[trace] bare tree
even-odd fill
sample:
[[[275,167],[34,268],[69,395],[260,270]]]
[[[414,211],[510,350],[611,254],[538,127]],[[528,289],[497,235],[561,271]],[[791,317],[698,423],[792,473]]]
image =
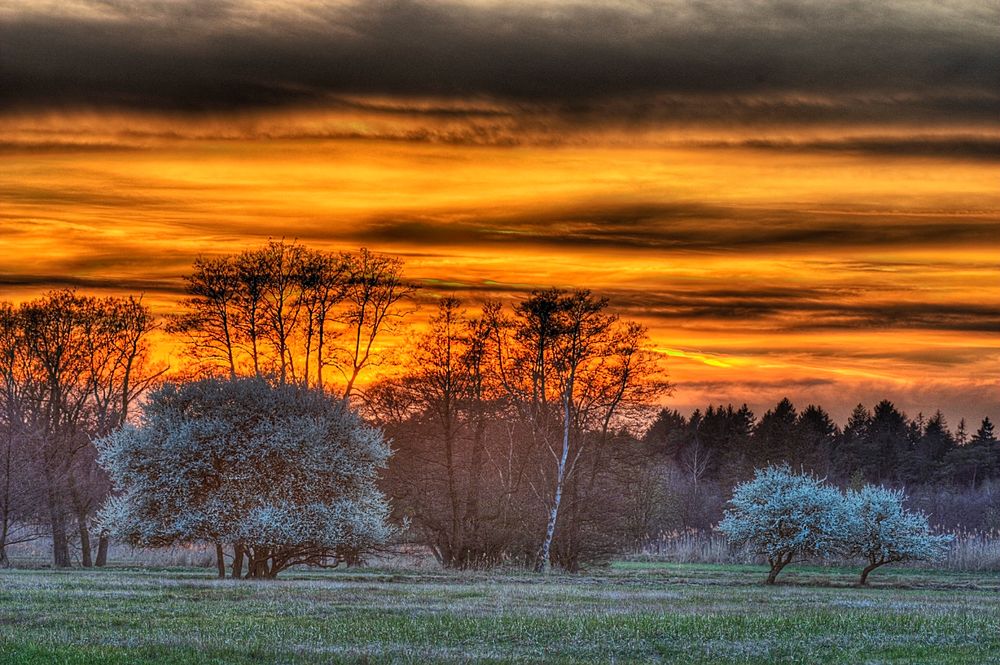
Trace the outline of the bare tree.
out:
[[[548,446],[556,465],[553,491],[544,539],[541,545],[537,569],[544,573],[551,565],[550,552],[561,505],[574,429],[574,420],[576,413],[576,386],[578,373],[603,342],[616,317],[604,313],[608,300],[595,298],[587,291],[578,291],[569,295],[562,295],[557,299],[559,320],[556,349],[554,361],[560,386],[560,397],[562,404],[562,427],[561,448]]]
[[[302,304],[305,310],[307,325],[305,336],[305,344],[303,382],[308,385],[309,381],[311,357],[315,351],[315,386],[320,389],[324,389],[324,367],[327,363],[326,354],[328,339],[328,326],[333,320],[336,306],[343,300],[346,289],[346,276],[348,268],[348,262],[345,255],[311,251],[305,254],[300,276],[302,288]]]
[[[143,305],[141,298],[130,297],[89,301],[90,314],[81,344],[85,346],[91,365],[88,377],[91,393],[89,434],[91,439],[102,438],[127,421],[131,407],[167,370],[167,366],[152,367],[148,344],[149,335],[157,326],[148,308]],[[69,476],[72,498],[78,522],[83,563],[86,567],[90,562],[90,538],[87,523],[111,488],[97,463],[91,446],[85,453],[86,460],[78,463],[83,484],[75,482],[73,473]],[[109,545],[108,533],[102,530],[99,536],[95,565],[105,566]]]
[[[378,357],[377,341],[404,313],[398,304],[415,290],[402,279],[402,261],[360,249],[357,253],[337,253],[314,250],[299,243],[270,240],[265,246],[214,259],[198,258],[193,273],[186,277],[189,298],[184,301],[185,312],[173,320],[171,328],[186,335],[192,355],[207,370],[225,368],[231,378],[248,373],[256,376],[275,375],[279,381],[326,388],[325,369],[333,364],[343,373],[345,401],[356,388],[358,376]]]
[[[460,360],[465,379],[464,394],[471,436],[471,449],[469,454],[466,496],[463,519],[465,552],[466,561],[475,557],[482,548],[480,542],[480,504],[486,457],[486,437],[488,425],[488,411],[492,395],[496,394],[496,380],[491,380],[490,347],[492,336],[488,312],[491,305],[487,304],[483,316],[465,323],[465,344]]]
[[[349,272],[344,296],[345,308],[342,312],[340,318],[346,329],[347,342],[334,362],[343,375],[346,383],[342,399],[349,401],[360,373],[373,361],[376,340],[394,321],[405,315],[397,305],[416,291],[414,286],[404,281],[402,272],[403,262],[397,258],[377,254],[363,248],[358,252],[348,257]]]
[[[233,258],[237,280],[236,301],[240,310],[240,315],[237,320],[239,335],[245,350],[249,354],[254,375],[260,377],[263,373],[262,365],[263,339],[265,323],[263,302],[271,269],[267,262],[267,256],[264,252],[246,251]]]
[[[224,367],[231,378],[236,378],[238,357],[237,338],[240,327],[238,315],[239,299],[239,285],[235,263],[229,257],[212,259],[200,257],[195,260],[193,272],[185,277],[188,298],[184,303],[187,311],[171,320],[169,330],[187,335],[191,352],[199,360]]]
[[[664,384],[657,381],[657,357],[649,352],[643,327],[621,322],[606,310],[606,302],[585,292],[536,291],[509,314],[498,302],[486,302],[481,315],[471,321],[452,298],[444,300],[412,357],[411,369],[401,377],[380,382],[365,399],[376,421],[399,450],[385,480],[395,500],[397,517],[410,519],[412,529],[445,565],[462,567],[514,561],[547,569],[550,562],[572,568],[582,552],[606,551],[612,537],[603,535],[598,549],[582,542],[613,522],[612,510],[624,513],[628,502],[607,500],[612,469],[606,461],[620,458],[604,450],[616,431],[636,421]]]
[[[33,387],[26,385],[27,376],[24,369],[23,336],[17,311],[8,303],[0,303],[0,392],[0,496],[0,568],[10,565],[6,547],[40,538],[44,533],[34,524],[34,509],[38,500],[34,479],[30,474],[29,445],[33,436],[25,412],[28,398]]]
[[[107,490],[106,478],[97,466],[92,439],[120,425],[127,416],[129,406],[157,375],[148,368],[144,339],[154,325],[147,309],[136,299],[82,297],[71,291],[59,291],[4,311],[5,360],[0,368],[4,379],[3,409],[9,431],[19,438],[18,450],[24,450],[29,463],[19,472],[39,481],[44,513],[52,539],[54,566],[70,566],[69,525],[75,518],[81,549],[82,563],[86,566],[93,564],[90,542],[90,518]],[[100,549],[98,562],[106,552],[106,540]]]
[[[72,292],[59,292],[22,306],[20,314],[26,348],[21,351],[27,355],[27,365],[33,377],[31,384],[36,387],[32,412],[33,425],[40,435],[34,457],[38,462],[44,484],[53,551],[53,562],[56,567],[68,567],[71,563],[67,529],[70,511],[68,482],[76,457],[89,443],[84,422],[90,392],[87,377],[90,361],[86,348],[78,342],[84,337],[85,315],[85,301]]]
[[[702,445],[699,437],[696,434],[694,440],[691,445],[687,446],[680,457],[680,465],[685,472],[690,478],[695,491],[697,492],[698,484],[708,468],[711,460],[711,450]]]
[[[263,321],[259,331],[260,336],[269,344],[276,358],[277,374],[281,383],[296,378],[295,367],[294,338],[300,326],[300,317],[304,308],[303,282],[302,278],[306,249],[300,244],[271,241],[262,248],[245,253],[244,262],[249,265],[259,266],[265,276],[260,291],[260,309]]]
[[[454,559],[462,550],[462,520],[458,482],[458,463],[457,446],[460,403],[464,396],[466,378],[461,366],[465,341],[463,337],[465,322],[460,301],[454,298],[445,298],[440,301],[437,312],[430,322],[430,329],[418,345],[413,359],[416,369],[416,381],[412,381],[425,408],[433,413],[438,425],[444,452],[444,466],[447,479],[448,517],[447,539],[444,548],[447,558]]]

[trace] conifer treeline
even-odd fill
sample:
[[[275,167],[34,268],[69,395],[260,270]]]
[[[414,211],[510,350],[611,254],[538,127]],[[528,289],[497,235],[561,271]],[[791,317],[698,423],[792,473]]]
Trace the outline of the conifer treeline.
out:
[[[840,482],[862,481],[875,484],[908,485],[933,483],[973,487],[1000,475],[1000,450],[992,422],[987,416],[972,433],[963,419],[953,433],[941,411],[926,419],[921,413],[911,420],[886,399],[869,409],[859,403],[842,430],[820,406],[810,405],[799,413],[787,397],[758,419],[746,406],[710,406],[686,417],[675,410],[663,409],[642,440],[652,450],[675,461],[677,465],[701,477],[726,481],[744,479],[752,469],[783,461]]]

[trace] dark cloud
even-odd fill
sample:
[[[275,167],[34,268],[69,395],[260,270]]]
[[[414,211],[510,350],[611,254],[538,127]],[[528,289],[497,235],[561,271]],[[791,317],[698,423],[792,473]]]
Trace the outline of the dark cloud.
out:
[[[986,161],[991,162],[1000,161],[1000,138],[989,136],[958,136],[954,137],[848,137],[841,139],[804,141],[757,139],[741,141],[701,142],[698,146],[713,148],[749,148],[758,150],[787,152],[791,151],[873,155],[886,158],[899,157],[937,158]]]
[[[977,332],[994,332],[1000,330],[1000,306],[969,303],[923,302],[896,302],[873,286],[848,289],[821,288],[749,288],[741,290],[687,289],[683,288],[630,290],[608,293],[617,306],[644,319],[661,319],[699,326],[708,321],[738,321],[744,328],[778,332],[801,332],[846,329],[894,330],[911,329]]]
[[[95,106],[186,112],[336,104],[342,95],[501,99],[532,113],[549,112],[568,118],[638,121],[689,117],[728,121],[863,120],[867,118],[995,122],[1000,105],[999,7],[988,3],[836,2],[773,0],[757,3],[668,2],[619,5],[470,5],[409,0],[343,5],[288,5],[263,16],[248,16],[239,3],[188,2],[150,4],[94,2],[92,14],[62,15],[10,12],[0,25],[0,104],[7,108]],[[482,110],[428,109],[402,106],[388,112],[482,114]]]
[[[78,153],[82,153],[135,150],[137,147],[114,142],[47,141],[0,141],[0,154]]]
[[[1000,306],[971,303],[922,302],[896,302],[873,285],[848,288],[773,287],[763,286],[723,289],[685,286],[672,284],[661,288],[635,288],[601,289],[601,294],[608,297],[616,310],[628,317],[651,321],[660,321],[708,330],[714,322],[730,327],[736,322],[741,329],[776,333],[842,330],[928,330],[978,332],[1000,331]],[[516,299],[535,289],[553,286],[549,284],[534,285],[439,281],[431,280],[424,285],[436,292],[446,291],[466,296],[474,300],[486,297]],[[958,348],[924,353],[890,352],[889,357],[926,364],[956,365],[973,360],[982,350]],[[837,349],[835,357],[864,359],[888,357],[883,350],[875,354],[859,349]],[[745,349],[715,349],[720,352],[745,353]],[[757,349],[753,355],[767,355],[767,351]],[[577,288],[564,283],[563,288]]]
[[[609,250],[647,249],[687,252],[736,253],[749,250],[790,251],[885,247],[941,246],[949,244],[993,243],[1000,232],[1000,217],[990,211],[950,215],[919,211],[909,214],[895,214],[891,211],[855,209],[850,205],[826,210],[727,206],[679,203],[610,203],[603,201],[582,201],[572,206],[492,215],[483,214],[444,221],[434,216],[376,218],[348,233],[342,239],[365,243],[458,245],[474,244],[568,246]],[[321,225],[310,231],[320,236],[334,231]]]
[[[760,391],[789,390],[827,386],[837,386],[837,382],[831,379],[821,378],[804,378],[798,379],[772,380],[768,381],[760,380],[749,380],[742,382],[739,386],[740,390],[744,390],[752,394]],[[688,381],[682,385],[686,389],[698,390],[711,393],[712,392],[725,393],[733,390],[732,382],[712,381]]]
[[[51,274],[0,274],[0,287],[24,287],[48,289],[75,288],[94,290],[127,291],[137,293],[155,292],[176,295],[183,294],[183,283],[179,280],[133,279],[113,278],[89,278],[69,275]]]
[[[174,200],[144,193],[139,193],[122,188],[108,189],[99,191],[94,189],[67,187],[57,189],[50,187],[16,185],[0,186],[0,197],[10,205],[48,206],[52,205],[67,204],[112,210],[120,210],[132,206],[141,206],[145,207],[175,205]]]

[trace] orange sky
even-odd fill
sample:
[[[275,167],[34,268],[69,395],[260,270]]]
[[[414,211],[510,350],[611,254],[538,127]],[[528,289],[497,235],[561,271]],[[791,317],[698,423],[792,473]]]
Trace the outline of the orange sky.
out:
[[[392,89],[341,91],[327,81],[338,97],[264,107],[252,104],[193,110],[170,108],[191,101],[144,89],[94,88],[117,101],[82,103],[68,80],[27,65],[28,55],[8,68],[23,97],[0,115],[0,296],[17,300],[65,284],[92,291],[143,292],[159,313],[175,310],[181,276],[196,255],[233,251],[280,236],[328,248],[367,247],[404,256],[408,276],[424,285],[422,303],[450,290],[474,303],[488,295],[514,299],[539,286],[586,287],[609,296],[615,309],[647,324],[678,388],[668,404],[686,410],[712,402],[749,402],[759,413],[786,394],[800,405],[819,401],[841,422],[855,402],[891,398],[912,415],[941,408],[952,422],[1000,416],[1000,121],[983,110],[999,97],[966,81],[949,95],[924,83],[882,93],[857,84],[848,113],[824,112],[847,93],[789,84],[789,90],[671,90],[615,90],[582,100],[536,98],[500,87],[472,93]],[[55,21],[42,8],[30,17],[0,4],[0,38]],[[52,75],[67,91],[62,101],[43,98],[32,78]],[[97,5],[81,1],[76,21],[109,21],[86,13]],[[970,19],[962,3],[951,3],[955,17]],[[112,20],[153,21],[129,14]],[[967,112],[931,112],[952,105]]]

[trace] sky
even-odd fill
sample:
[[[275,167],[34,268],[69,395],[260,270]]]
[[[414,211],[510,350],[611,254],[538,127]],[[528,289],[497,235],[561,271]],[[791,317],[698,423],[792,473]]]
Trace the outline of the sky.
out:
[[[96,293],[142,293],[159,314],[176,312],[184,275],[196,255],[227,253],[282,237],[328,248],[370,248],[403,256],[427,312],[437,296],[454,293],[473,307],[485,297],[515,301],[537,287],[585,287],[608,297],[619,314],[645,322],[676,387],[666,405],[686,411],[712,403],[749,403],[759,414],[785,395],[801,406],[820,402],[842,423],[854,405],[889,398],[912,416],[941,409],[952,423],[1000,417],[1000,30],[1000,5],[991,2],[790,0],[622,2],[398,2],[0,0],[0,299],[21,300],[65,285]]]

